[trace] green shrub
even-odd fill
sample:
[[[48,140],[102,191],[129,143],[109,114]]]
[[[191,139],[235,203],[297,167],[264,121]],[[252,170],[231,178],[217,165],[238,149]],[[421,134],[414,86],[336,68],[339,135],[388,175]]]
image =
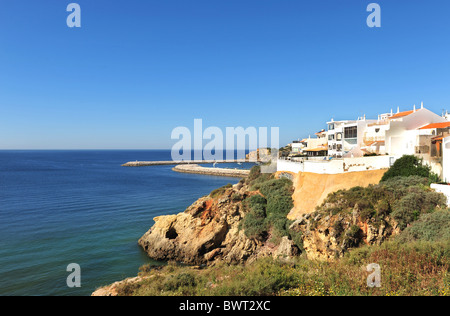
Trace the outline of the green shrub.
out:
[[[268,228],[266,221],[266,217],[260,215],[265,214],[261,211],[258,215],[258,212],[252,211],[246,215],[240,224],[240,227],[243,228],[247,237],[260,240],[264,240],[267,232]]]
[[[293,203],[292,199],[290,195],[286,196],[287,195],[274,195],[269,198],[267,204],[267,213],[270,214],[278,214],[284,217],[286,217],[289,212],[292,208],[293,207]]]
[[[257,165],[251,168],[249,174],[247,178],[247,181],[250,183],[254,181],[261,176],[261,167]]]
[[[425,178],[429,179],[430,183],[433,182],[439,182],[439,177],[431,171],[431,167],[424,165],[422,159],[419,158],[413,155],[405,155],[400,158],[396,160],[394,164],[383,176],[381,180],[382,182],[394,177],[400,176],[405,177],[416,175]]]
[[[246,200],[246,201],[248,205],[251,209],[256,208],[265,208],[267,201],[264,197],[258,194],[252,196],[247,199]]]
[[[434,210],[437,206],[441,207],[446,205],[446,198],[443,194],[432,191],[426,191],[422,190],[418,187],[411,187],[406,195],[399,200],[395,205],[394,211],[392,213],[393,218],[397,220],[401,229],[405,229],[409,224],[417,220],[421,214],[425,214],[430,212]]]
[[[405,228],[411,223],[418,219],[420,215],[428,213],[436,208],[446,207],[446,199],[444,195],[429,188],[427,178],[416,176],[403,177],[397,176],[386,180],[376,185],[371,185],[365,188],[361,187],[356,187],[346,190],[342,190],[329,194],[326,200],[317,209],[318,213],[327,214],[331,213],[334,215],[340,212],[351,213],[356,209],[359,215],[363,221],[371,221],[376,225],[381,223],[389,214],[398,222],[401,229]]]
[[[450,210],[440,210],[428,214],[424,214],[420,216],[418,220],[408,227],[398,236],[398,240],[403,242],[424,241],[434,241],[432,242],[441,241],[450,241]]]
[[[268,199],[278,196],[287,196],[291,197],[293,192],[292,191],[292,181],[286,178],[281,178],[279,179],[273,179],[263,182],[260,186],[259,191]]]
[[[246,236],[255,239],[264,240],[271,231],[272,237],[272,242],[278,243],[283,236],[294,237],[298,239],[298,235],[288,230],[289,222],[286,217],[293,206],[292,195],[293,191],[292,186],[292,181],[286,178],[274,179],[273,175],[261,174],[258,175],[258,169],[255,168],[251,173],[252,185],[251,190],[259,190],[262,195],[257,194],[248,198],[243,202],[248,212],[240,224],[240,228],[244,229]],[[296,243],[300,243],[297,239]]]
[[[253,195],[245,200],[246,207],[250,210],[249,211],[240,224],[240,228],[243,228],[247,237],[262,240],[260,239],[264,239],[267,231],[266,214],[266,199],[260,195]]]
[[[210,197],[215,198],[216,198],[224,194],[227,189],[232,187],[232,184],[228,184],[220,188],[214,190],[210,193]]]

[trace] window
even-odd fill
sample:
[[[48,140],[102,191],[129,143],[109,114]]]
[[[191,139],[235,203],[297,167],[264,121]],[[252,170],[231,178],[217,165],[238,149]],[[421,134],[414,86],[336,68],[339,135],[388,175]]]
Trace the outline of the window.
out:
[[[329,134],[328,136],[328,140],[334,140],[334,134]]]
[[[354,126],[350,127],[345,127],[344,130],[344,138],[357,138],[357,126]]]
[[[328,124],[328,130],[334,130],[335,126],[334,128],[334,123],[330,123],[332,124]]]
[[[341,141],[342,139],[342,133],[337,133],[336,136],[336,140]]]

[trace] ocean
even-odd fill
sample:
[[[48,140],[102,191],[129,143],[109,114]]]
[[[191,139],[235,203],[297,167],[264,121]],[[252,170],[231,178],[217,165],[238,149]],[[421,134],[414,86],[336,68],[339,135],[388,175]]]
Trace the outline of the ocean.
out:
[[[0,295],[42,296],[47,295],[90,295],[96,288],[136,275],[140,266],[147,263],[164,264],[149,259],[136,242],[153,224],[153,218],[160,215],[175,214],[183,211],[198,198],[223,185],[237,183],[240,179],[221,177],[178,173],[171,170],[173,166],[121,167],[124,162],[139,160],[170,160],[170,150],[76,150],[62,151],[0,151]],[[70,263],[78,263],[81,269],[81,287],[69,288],[65,282],[71,271],[65,271]],[[230,164],[226,167],[249,168],[250,164],[238,165]]]

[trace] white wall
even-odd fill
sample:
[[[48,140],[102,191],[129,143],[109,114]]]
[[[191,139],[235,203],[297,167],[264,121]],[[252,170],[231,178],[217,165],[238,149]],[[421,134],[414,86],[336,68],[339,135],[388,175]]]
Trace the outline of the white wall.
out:
[[[277,160],[277,171],[287,171],[295,173],[302,172],[308,172],[322,174],[337,174],[347,172],[361,171],[383,169],[389,168],[392,161],[394,161],[391,156],[375,156],[371,157],[347,158],[342,159],[322,160],[305,160],[302,162],[298,162],[283,160]]]
[[[450,208],[450,185],[449,185],[431,184],[430,186],[436,191],[444,194],[447,198],[447,204]]]
[[[348,158],[344,158],[344,165],[345,171],[351,172],[356,171],[363,171],[370,170],[385,169],[390,167],[391,160],[392,156],[372,156],[370,157]]]
[[[329,161],[305,161],[304,164],[304,172],[308,172],[322,174],[333,174],[342,173],[344,172],[342,160],[333,160]]]
[[[450,183],[450,137],[446,137],[443,141],[443,180],[449,183]]]
[[[427,109],[423,108],[424,109],[419,109],[415,112],[401,119],[405,123],[405,128],[408,130],[416,129],[423,126],[431,123],[435,123],[446,122],[446,119],[439,115],[438,115],[431,111]]]
[[[299,162],[294,162],[286,160],[280,159],[278,159],[277,162],[277,171],[284,171],[296,173],[301,172],[303,172],[304,168],[304,164]]]

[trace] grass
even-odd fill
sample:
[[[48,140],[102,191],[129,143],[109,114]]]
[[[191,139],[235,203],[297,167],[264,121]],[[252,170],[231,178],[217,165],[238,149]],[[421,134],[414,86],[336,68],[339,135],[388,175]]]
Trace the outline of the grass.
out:
[[[228,189],[232,187],[232,184],[228,184],[224,186],[214,190],[210,193],[210,197],[215,198],[219,197],[219,196],[223,195],[224,192]]]
[[[333,262],[310,261],[301,256],[292,264],[288,264],[268,258],[260,259],[251,264],[243,265],[232,265],[220,264],[202,269],[176,265],[172,263],[163,268],[154,270],[143,268],[140,275],[146,279],[118,290],[121,295],[149,295],[232,296],[291,295],[312,296],[336,295],[343,296],[377,295],[388,296],[395,295],[446,296],[450,295],[449,255],[450,249],[448,242],[415,242],[406,244],[396,241],[389,241],[380,246],[362,247],[353,250],[340,260]],[[364,268],[371,263],[378,263],[381,268],[381,288],[368,288],[366,281],[370,273]]]

